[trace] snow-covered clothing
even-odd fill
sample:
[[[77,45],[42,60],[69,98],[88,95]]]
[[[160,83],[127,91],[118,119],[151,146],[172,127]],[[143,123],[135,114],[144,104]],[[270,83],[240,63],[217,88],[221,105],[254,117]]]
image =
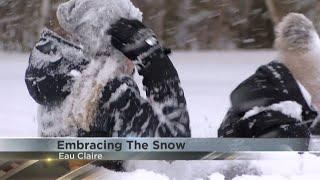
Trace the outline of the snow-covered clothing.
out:
[[[89,131],[77,127],[73,127],[78,130],[76,136],[103,137],[117,136],[122,137],[130,136],[135,137],[190,137],[189,120],[185,99],[178,75],[168,56],[164,53],[161,47],[146,58],[150,64],[139,72],[143,77],[143,84],[147,94],[148,99],[144,99],[140,94],[139,90],[136,83],[132,77],[127,75],[116,77],[108,82],[101,92],[95,116]],[[54,34],[49,31],[44,31],[39,41],[31,53],[29,65],[26,72],[26,83],[29,91],[34,100],[41,105],[42,113],[49,117],[53,113],[59,113],[55,109],[62,105],[67,98],[72,92],[75,80],[87,68],[90,62],[82,53],[80,48]],[[50,118],[39,119],[40,133],[43,136],[71,136],[66,131],[52,126],[58,126],[54,121],[60,122],[64,120],[54,119],[55,115]]]
[[[103,0],[99,1],[93,0],[71,0],[59,5],[57,15],[61,27],[71,34],[74,41],[81,44],[81,48],[76,46],[47,30],[43,33],[40,40],[31,53],[29,66],[26,73],[26,81],[30,94],[40,105],[38,116],[40,135],[45,136],[89,136],[93,137],[100,136],[108,137],[112,136],[123,137],[127,136],[138,137],[190,137],[189,119],[184,95],[177,72],[173,66],[163,47],[157,43],[145,46],[149,53],[131,47],[133,51],[138,51],[138,55],[147,55],[136,59],[138,72],[143,78],[143,84],[148,98],[143,98],[136,83],[131,75],[123,72],[126,56],[125,51],[114,46],[111,41],[113,34],[108,32],[120,19],[135,20],[142,29],[127,24],[131,33],[128,39],[134,38],[134,42],[142,41],[148,43],[147,39],[135,39],[141,30],[152,31],[141,24],[142,14],[129,0]]]
[[[57,17],[59,21],[60,26],[65,30],[71,34],[78,41],[82,43],[83,49],[86,53],[95,55],[97,51],[104,50],[112,48],[110,39],[111,37],[107,32],[112,24],[116,23],[120,18],[133,19],[137,20],[142,21],[142,13],[139,9],[134,6],[130,0],[74,0],[70,0],[59,5],[57,12]]]
[[[303,137],[309,137],[310,133],[309,128],[318,115],[316,111],[311,105],[311,101],[307,98],[305,90],[295,79],[286,66],[281,63],[275,61],[265,65],[261,66],[253,75],[239,85],[231,94],[231,106],[218,131],[219,137]]]

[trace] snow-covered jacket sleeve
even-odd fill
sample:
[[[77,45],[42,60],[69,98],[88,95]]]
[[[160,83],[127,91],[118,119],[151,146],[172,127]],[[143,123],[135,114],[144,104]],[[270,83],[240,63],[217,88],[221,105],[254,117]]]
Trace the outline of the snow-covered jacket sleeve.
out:
[[[139,70],[139,74],[143,75],[143,84],[146,91],[147,96],[152,104],[153,108],[159,111],[159,120],[161,125],[159,130],[159,134],[164,134],[167,132],[171,132],[170,134],[174,136],[178,135],[181,136],[191,136],[189,124],[189,115],[187,110],[187,106],[183,90],[181,86],[180,80],[177,72],[168,56],[166,52],[162,48],[152,53],[145,61],[151,62],[146,67]]]
[[[310,104],[307,103],[297,82],[291,73],[283,64],[276,62],[272,62],[260,67],[256,72],[256,73],[240,84],[231,94],[231,106],[218,131],[218,135],[221,137],[308,137],[310,133],[309,128],[313,120],[317,117],[317,113]]]
[[[80,132],[80,136],[90,136],[94,137],[101,136],[128,137],[190,137],[189,118],[184,93],[180,85],[180,81],[177,72],[166,53],[161,50],[153,53],[149,56],[150,64],[146,67],[138,71],[144,77],[143,82],[147,95],[147,99],[141,97],[138,87],[132,78],[127,76],[119,77],[111,81],[105,86],[100,103],[97,115],[96,122],[92,124],[90,132]]]
[[[70,93],[70,89],[73,81],[73,76],[77,75],[77,73],[82,71],[88,63],[88,62],[84,57],[82,52],[80,48],[64,40],[60,37],[49,30],[44,30],[39,41],[35,46],[32,51],[29,59],[29,63],[25,75],[25,81],[29,92],[33,99],[38,103],[42,105],[54,105],[60,103]]]

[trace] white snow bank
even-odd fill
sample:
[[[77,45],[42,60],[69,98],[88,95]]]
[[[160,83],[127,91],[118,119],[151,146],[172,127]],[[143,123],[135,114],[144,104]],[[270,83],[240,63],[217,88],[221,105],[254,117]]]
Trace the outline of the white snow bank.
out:
[[[284,101],[279,103],[278,103],[265,107],[255,107],[250,110],[251,111],[246,112],[244,116],[241,118],[242,120],[247,119],[262,112],[270,110],[275,111],[281,112],[289,117],[302,121],[302,106],[296,102],[294,101]]]
[[[256,167],[245,161],[208,161],[202,160],[204,161],[125,161],[125,168],[129,171],[134,171],[137,169],[145,169],[149,171],[152,171],[157,173],[164,174],[172,179],[181,180],[179,179],[188,180],[192,180],[196,179],[200,180],[202,179],[207,180],[209,175],[221,173],[219,174],[227,173],[231,171],[234,172],[233,168],[237,169],[241,169],[244,173],[245,172],[252,174],[252,170]]]
[[[205,178],[209,175],[221,168],[228,166],[228,162],[216,161],[175,161],[171,162],[167,161],[126,161],[125,167],[129,170],[127,171],[134,171],[137,169],[145,169],[149,171],[152,171],[157,173],[164,174],[172,179],[180,179],[191,180],[197,178]]]
[[[87,177],[86,179],[105,180],[130,180],[169,180],[169,178],[167,176],[152,172],[141,169],[136,170],[132,172],[116,172],[108,170],[105,170],[104,168],[100,168],[104,170],[99,172],[98,174],[95,174],[91,177]]]
[[[239,176],[233,179],[234,180],[287,180],[287,179],[281,176],[274,175],[266,176],[256,176],[246,175],[242,175],[244,176]]]
[[[270,180],[268,179],[277,180],[316,180],[316,177],[319,177],[319,173],[320,167],[318,166],[320,162],[320,158],[315,155],[308,153],[301,155],[294,152],[290,153],[284,152],[279,153],[269,153],[269,159],[263,154],[262,160],[246,161],[241,160],[225,161],[175,161],[171,162],[165,161],[135,161],[135,168],[132,163],[129,171],[135,172],[140,169],[144,169],[148,172],[153,172],[156,174],[163,174],[171,179],[178,180],[182,179],[187,180],[204,180],[208,179],[219,180],[223,180],[231,178],[234,180]],[[132,179],[129,173],[119,173],[121,179]],[[103,171],[109,176],[108,170],[102,169],[100,170]],[[235,177],[235,173],[240,173]],[[257,170],[255,174],[253,170]],[[99,174],[103,174],[103,172],[99,172]]]
[[[309,153],[300,154],[292,152],[280,152],[276,153],[264,152],[260,160],[251,161],[252,165],[253,166],[261,170],[263,175],[273,175],[275,174],[287,177],[305,175],[316,174],[320,175],[320,157],[317,156],[313,154]]]
[[[319,179],[319,175],[315,174],[313,175],[308,175],[286,176],[273,175],[263,176],[255,176],[247,175],[239,176],[233,179],[234,180],[317,180]]]
[[[210,180],[225,180],[225,177],[221,174],[219,173],[215,173],[213,174],[208,177],[209,179]]]
[[[307,177],[315,175],[320,175],[320,157],[310,153],[299,154],[295,152],[281,152],[277,153],[273,152],[265,152],[259,156],[259,160],[252,160],[248,161],[244,160],[222,161],[175,161],[171,162],[165,161],[126,161],[126,168],[130,171],[134,171],[137,169],[145,169],[148,171],[152,171],[156,173],[164,174],[171,179],[183,179],[187,180],[202,179],[208,179],[210,175],[214,174],[217,178],[219,173],[227,177],[236,172],[244,174],[268,176],[279,175],[279,177],[288,178]]]
[[[1,99],[0,108],[0,120],[1,124],[0,129],[0,137],[33,137],[37,135],[37,124],[35,120],[36,109],[37,105],[31,97],[28,92],[24,80],[24,74],[26,69],[28,65],[28,55],[24,54],[15,54],[0,52],[0,101]]]

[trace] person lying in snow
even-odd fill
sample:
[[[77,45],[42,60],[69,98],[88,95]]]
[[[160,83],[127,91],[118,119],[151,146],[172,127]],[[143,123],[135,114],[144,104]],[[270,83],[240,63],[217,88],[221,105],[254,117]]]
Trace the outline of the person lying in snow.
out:
[[[39,41],[34,48],[30,56],[29,65],[26,71],[25,81],[31,96],[40,105],[39,118],[39,128],[41,136],[109,137],[113,136],[122,137],[190,137],[189,118],[183,90],[181,86],[178,74],[169,58],[166,49],[161,46],[152,30],[148,28],[138,20],[122,18],[111,24],[100,37],[94,36],[96,32],[102,32],[93,28],[95,21],[89,18],[106,18],[104,14],[92,16],[84,15],[83,10],[102,13],[96,9],[108,2],[110,7],[114,4],[118,6],[121,1],[89,1],[70,1],[62,5],[57,12],[59,21],[63,28],[77,39],[85,47],[81,48],[66,40],[49,30],[44,30]],[[147,98],[143,98],[133,77],[133,70],[130,66],[131,61],[118,61],[123,57],[119,54],[115,55],[119,50],[134,63],[138,72],[143,78],[143,83]],[[95,86],[99,81],[99,76],[108,76],[109,70],[115,67],[115,61],[120,65],[115,76],[110,76],[104,85],[96,88],[88,88],[89,90],[78,90],[86,87],[93,77],[95,78],[90,85]],[[90,113],[77,115],[74,106],[79,106],[81,110],[94,109]],[[89,93],[88,104],[82,104],[78,101]],[[94,119],[89,121],[85,120],[79,124],[77,120],[83,118]],[[69,122],[65,123],[70,116],[76,116]],[[104,63],[109,61],[111,56],[111,61],[117,58],[114,62],[108,64]],[[106,36],[111,36],[111,48],[108,44],[110,39]],[[100,42],[87,43],[98,39]],[[92,89],[99,93],[91,93]],[[114,9],[108,13],[117,11]],[[93,102],[96,98],[98,102]],[[96,44],[100,45],[97,49]]]
[[[231,94],[231,106],[218,131],[218,137],[276,137],[285,138],[289,137],[302,138],[309,137],[311,133],[316,134],[318,130],[316,127],[318,113],[316,108],[320,108],[320,95],[319,97],[320,85],[319,79],[320,71],[320,41],[315,29],[311,21],[301,14],[291,13],[285,17],[281,23],[277,26],[277,33],[276,46],[279,50],[279,55],[280,61],[274,61],[266,65],[261,66],[253,75],[239,85]],[[312,97],[308,94],[309,91]]]

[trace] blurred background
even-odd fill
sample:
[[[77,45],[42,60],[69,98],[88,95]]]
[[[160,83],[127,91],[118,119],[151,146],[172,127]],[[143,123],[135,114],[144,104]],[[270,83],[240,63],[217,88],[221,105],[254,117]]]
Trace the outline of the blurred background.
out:
[[[281,18],[289,12],[299,12],[304,14],[312,20],[320,31],[319,18],[320,20],[320,0],[217,0],[133,0],[134,4],[139,7],[144,14],[144,22],[155,30],[158,36],[164,41],[166,45],[176,50],[210,50],[233,49],[261,49],[272,48],[274,39],[274,27]],[[30,50],[38,39],[40,31],[44,26],[52,29],[62,35],[64,34],[57,21],[55,13],[59,3],[64,2],[64,0],[0,0],[0,50],[26,52]]]

